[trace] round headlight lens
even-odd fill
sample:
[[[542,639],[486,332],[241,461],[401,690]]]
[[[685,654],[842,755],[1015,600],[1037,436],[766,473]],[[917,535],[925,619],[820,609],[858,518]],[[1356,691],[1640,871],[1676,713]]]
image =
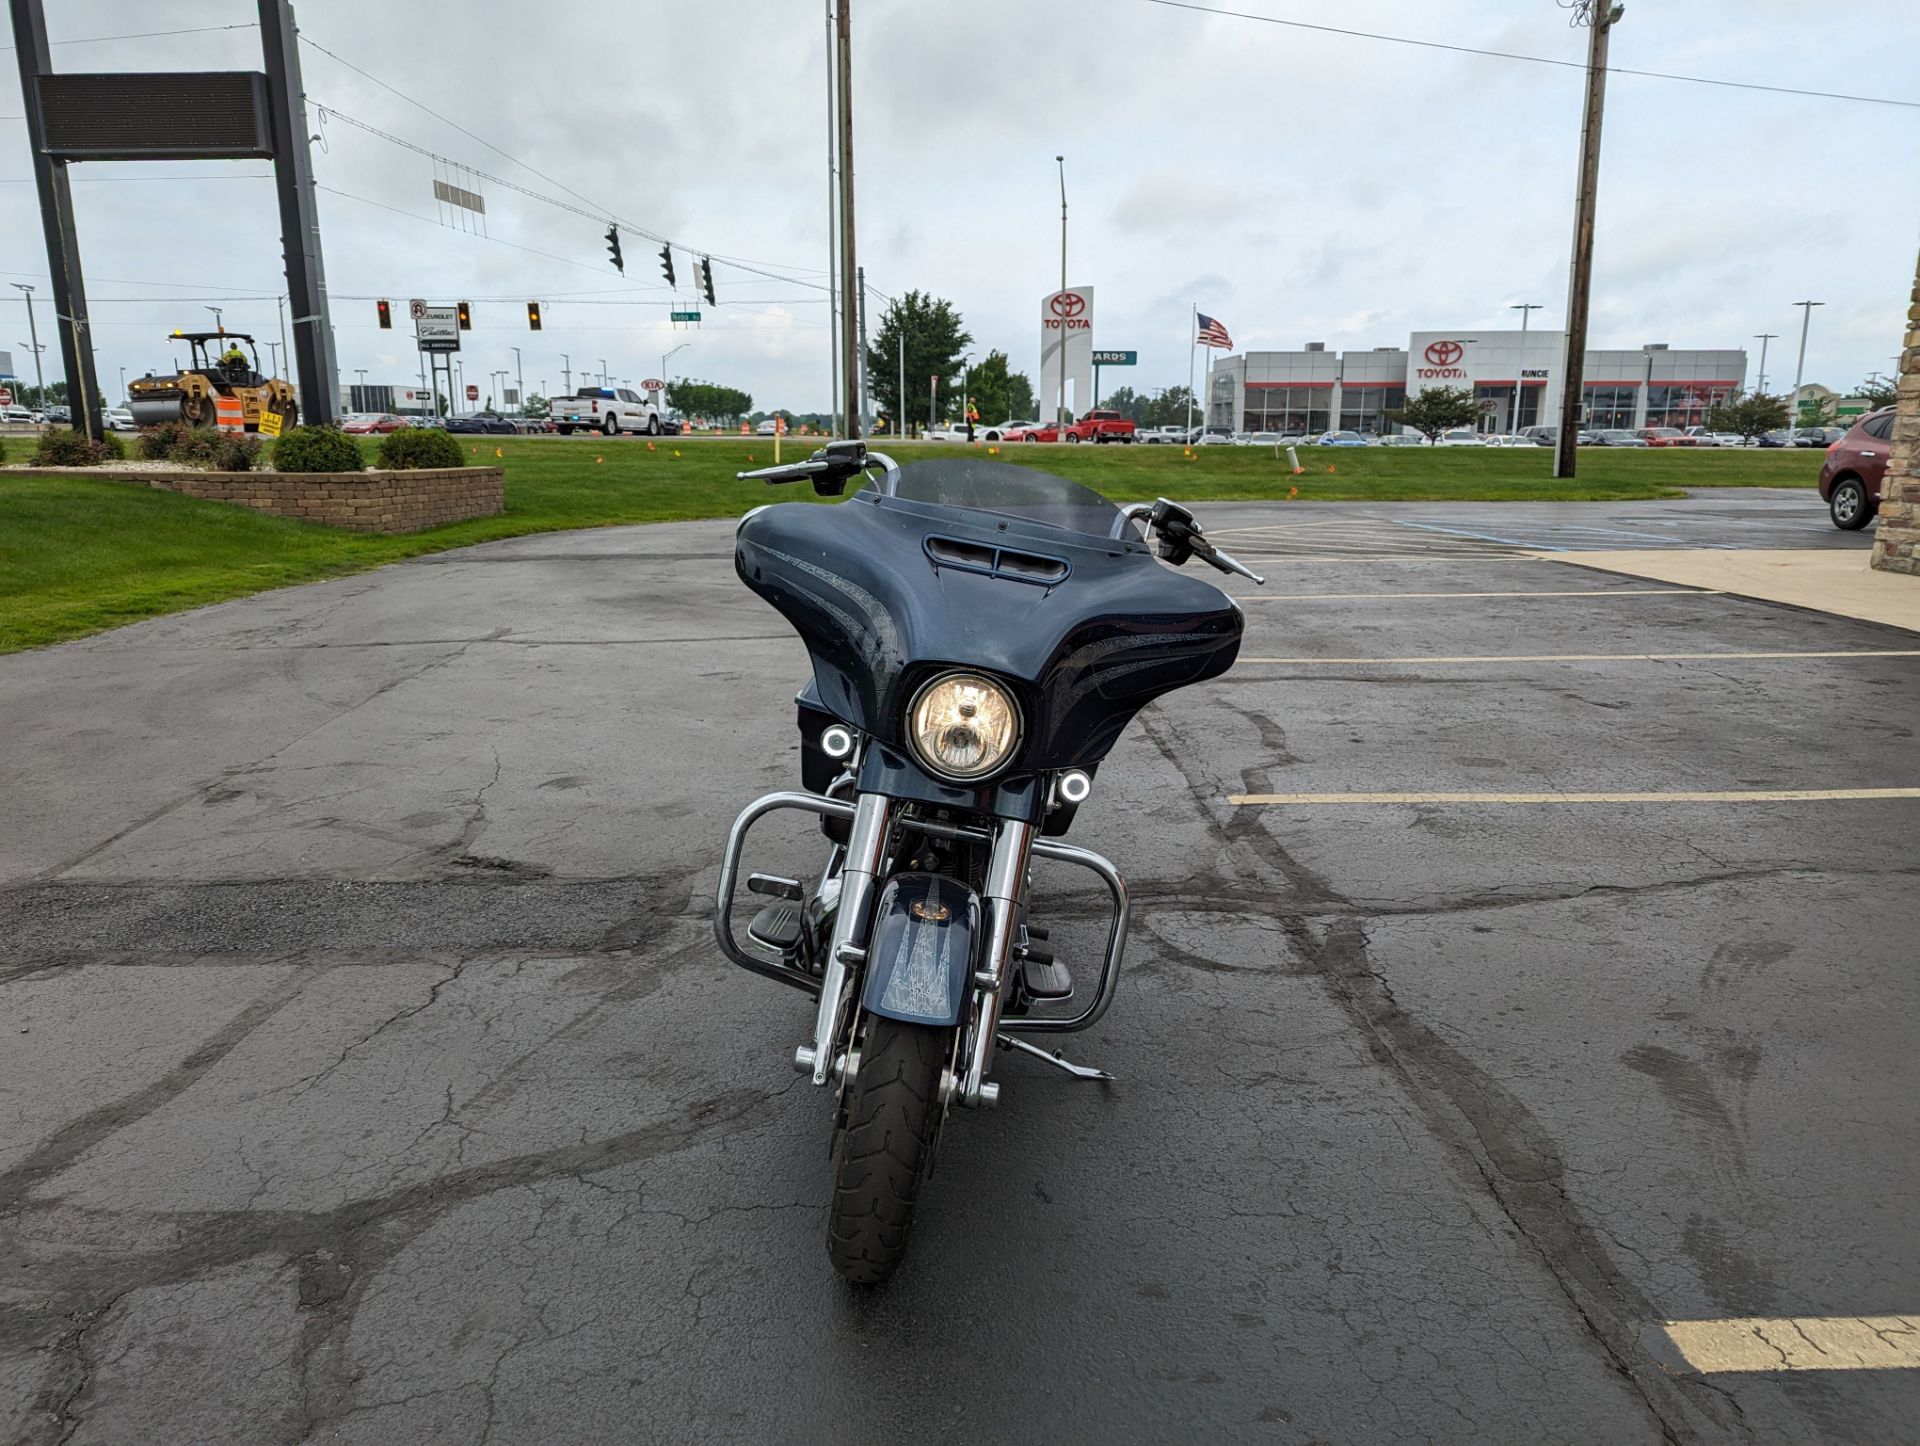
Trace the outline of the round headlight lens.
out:
[[[908,739],[920,761],[932,772],[946,778],[964,781],[982,778],[994,772],[1010,758],[1019,740],[1019,718],[1012,697],[990,678],[974,673],[951,673],[935,679],[918,693],[910,709]]]

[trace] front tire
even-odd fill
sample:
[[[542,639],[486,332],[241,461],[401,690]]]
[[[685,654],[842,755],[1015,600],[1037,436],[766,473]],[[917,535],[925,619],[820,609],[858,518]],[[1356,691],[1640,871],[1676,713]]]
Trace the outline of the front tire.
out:
[[[1830,515],[1835,528],[1851,531],[1863,529],[1874,515],[1874,509],[1867,497],[1863,483],[1850,476],[1835,484],[1830,495]]]
[[[656,414],[648,418],[646,431],[649,436],[659,436],[661,432],[661,422]]]
[[[942,1072],[952,1057],[954,1029],[904,1023],[869,1014],[857,1074],[848,1095],[847,1124],[840,1138],[827,1230],[827,1252],[836,1271],[852,1284],[883,1284],[894,1273],[905,1254],[919,1187],[925,1176],[942,1111],[939,1090]]]

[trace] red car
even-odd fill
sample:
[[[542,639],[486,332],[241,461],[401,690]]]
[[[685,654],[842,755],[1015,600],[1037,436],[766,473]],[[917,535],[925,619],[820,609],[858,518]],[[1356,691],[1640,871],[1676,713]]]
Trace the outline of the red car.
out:
[[[1069,443],[1088,441],[1099,443],[1132,443],[1135,439],[1135,424],[1115,410],[1092,410],[1068,427],[1064,436]]]
[[[1891,407],[1862,416],[1839,440],[1829,445],[1819,479],[1819,496],[1828,503],[1833,525],[1844,530],[1857,530],[1866,526],[1878,510],[1896,416]]]
[[[1652,447],[1681,446],[1692,447],[1700,445],[1700,438],[1686,434],[1677,428],[1665,427],[1649,427],[1633,433]]]
[[[410,424],[404,419],[394,414],[369,414],[355,417],[345,422],[341,429],[345,434],[385,434],[406,430]]]
[[[1057,442],[1060,438],[1058,425],[1051,423],[1043,423],[1032,426],[1010,429],[1003,434],[1002,440],[1010,442]]]

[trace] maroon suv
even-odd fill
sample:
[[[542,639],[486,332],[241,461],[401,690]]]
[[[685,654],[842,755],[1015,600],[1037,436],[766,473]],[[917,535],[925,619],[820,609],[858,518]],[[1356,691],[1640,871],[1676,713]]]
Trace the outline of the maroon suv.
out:
[[[1827,448],[1825,461],[1819,477],[1819,495],[1829,503],[1830,515],[1835,526],[1844,530],[1858,530],[1871,521],[1878,509],[1896,415],[1891,407],[1861,417],[1840,439]]]

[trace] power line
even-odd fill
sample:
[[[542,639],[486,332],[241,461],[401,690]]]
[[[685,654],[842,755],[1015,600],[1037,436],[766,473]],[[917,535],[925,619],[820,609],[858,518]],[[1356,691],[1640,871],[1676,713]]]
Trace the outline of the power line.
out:
[[[257,28],[257,21],[231,24],[206,26],[150,32],[56,40],[50,41],[50,46],[98,43]],[[3,51],[15,51],[16,47],[12,44],[0,46]]]
[[[1197,4],[1187,0],[1145,0],[1162,7],[1355,38],[1361,38],[1421,48],[1567,68],[1585,71],[1583,62],[1455,44],[1288,19]],[[1789,95],[1920,109],[1920,101],[1804,89],[1724,79],[1609,66],[1608,73]]]

